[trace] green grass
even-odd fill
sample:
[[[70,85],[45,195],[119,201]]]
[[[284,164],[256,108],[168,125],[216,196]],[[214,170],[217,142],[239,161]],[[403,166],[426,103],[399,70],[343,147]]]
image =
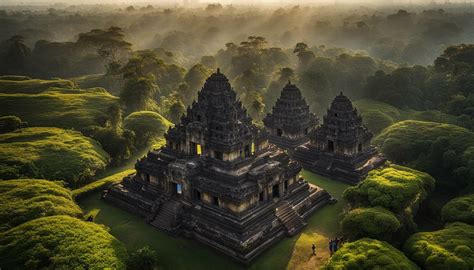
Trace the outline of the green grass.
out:
[[[125,262],[127,255],[124,245],[111,235],[104,226],[63,215],[35,219],[0,234],[0,268],[5,269],[119,269],[125,269]]]
[[[0,93],[0,116],[10,115],[14,115],[20,118],[24,121],[28,122],[29,126],[51,126],[81,130],[91,126],[101,125],[100,119],[108,119],[108,110],[111,105],[118,102],[118,98],[109,94],[105,89],[101,88],[80,89],[60,88],[50,88],[40,91],[42,85],[35,85],[40,93],[26,93],[22,92],[10,93]]]
[[[228,258],[192,240],[171,237],[146,224],[143,218],[133,215],[116,207],[106,203],[100,199],[100,192],[96,192],[78,201],[86,213],[95,215],[95,221],[111,228],[111,234],[123,242],[131,252],[147,244],[157,251],[162,267],[168,269],[242,269],[241,265],[235,263]],[[290,238],[285,238],[262,255],[251,265],[249,269],[285,269],[291,261],[292,265],[299,264],[292,259],[299,258],[304,258],[298,253],[308,251],[303,248],[297,250],[293,248],[302,236],[307,240],[308,236],[320,235],[327,238],[339,235],[339,223],[342,218],[343,204],[341,197],[342,193],[348,185],[330,180],[303,170],[302,174],[307,180],[324,188],[339,201],[336,205],[329,205],[318,211],[308,220],[308,225],[300,235]],[[306,248],[310,251],[310,245]],[[324,244],[320,244],[322,249]]]
[[[78,205],[73,201],[70,191],[58,183],[46,180],[36,179],[19,179],[17,180],[0,181],[0,232],[10,229],[30,220],[46,216],[59,215],[67,215],[75,217],[82,217],[82,211]]]
[[[97,180],[80,188],[76,189],[72,191],[72,195],[75,199],[79,199],[84,196],[98,190],[103,190],[109,187],[113,184],[119,182],[125,177],[135,172],[135,169],[129,169],[119,173]]]
[[[405,120],[414,120],[435,122],[455,124],[457,123],[456,117],[451,115],[440,113],[442,112],[434,110],[420,111],[399,109],[386,103],[370,99],[362,99],[354,102],[354,104],[363,118],[364,124],[375,134],[379,134],[384,129],[395,123]]]
[[[101,148],[100,144],[76,131],[67,130],[56,128],[26,128],[10,133],[0,134],[0,179],[10,179],[26,177],[35,178],[42,178],[52,180],[65,180],[73,187],[78,185],[94,176],[96,172],[104,169],[109,161],[109,155]]]
[[[51,80],[32,79],[26,80],[8,80],[10,79],[14,79],[14,77],[4,77],[0,79],[0,93],[7,94],[16,94],[20,93],[29,94],[38,94],[47,91],[50,87],[61,88],[65,88],[70,89],[75,88],[75,83],[71,81],[59,79]]]

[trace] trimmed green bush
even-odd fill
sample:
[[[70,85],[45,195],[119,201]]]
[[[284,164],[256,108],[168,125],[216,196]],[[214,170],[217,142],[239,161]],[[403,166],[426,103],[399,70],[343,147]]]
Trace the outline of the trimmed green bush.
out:
[[[452,222],[457,221],[464,222],[469,224],[474,225],[474,194],[469,194],[471,195],[462,196],[451,200],[443,207],[441,212],[442,218],[445,222]]]
[[[459,222],[455,222],[447,225],[444,229],[432,232],[423,232],[415,234],[408,239],[404,246],[404,253],[421,267],[425,269],[442,270],[446,269],[455,270],[468,270],[474,268],[474,226]]]
[[[138,111],[140,112],[135,112],[127,116],[124,120],[124,128],[134,131],[136,138],[137,142],[142,145],[155,142],[155,141],[159,140],[172,124],[168,120],[158,113],[150,111]]]
[[[8,116],[4,116],[0,117],[0,133],[5,133],[12,132],[16,130],[26,126],[26,123],[22,122],[21,119],[15,116],[10,115]]]
[[[373,238],[385,241],[391,241],[392,235],[400,229],[401,223],[393,213],[381,207],[376,207],[372,208],[357,208],[350,211],[346,214],[341,222],[341,227],[345,237],[349,240],[355,240],[366,237]]]
[[[30,221],[0,234],[0,268],[5,269],[125,269],[125,263],[127,255],[124,245],[107,232],[104,226],[63,215],[40,218]]]
[[[405,167],[396,165],[389,165],[389,166],[377,169],[370,172],[366,179],[354,187],[350,187],[343,192],[343,197],[353,205],[357,207],[373,207],[380,206],[396,213],[398,213],[409,207],[412,211],[416,211],[419,204],[434,188],[434,179],[426,173]]]
[[[344,244],[330,259],[323,269],[329,270],[350,269],[383,269],[406,270],[411,270],[420,269],[401,252],[385,242],[368,238],[364,238],[353,242]]]
[[[42,178],[50,180],[64,180],[73,186],[77,186],[86,182],[99,171],[105,168],[109,160],[109,155],[101,148],[100,144],[76,131],[66,130],[55,128],[26,128],[12,133],[0,134],[0,179],[13,179],[26,177],[33,178]]]
[[[417,121],[403,121],[395,124],[384,130],[373,142],[379,145],[382,151],[390,160],[428,173],[437,179],[438,186],[445,192],[451,192],[455,193],[469,186],[474,187],[474,144],[474,133],[467,129],[455,125]]]
[[[131,174],[135,173],[135,169],[130,169],[104,178],[93,182],[82,187],[74,190],[73,189],[72,194],[75,199],[79,199],[84,196],[98,190],[102,190],[107,188],[111,186],[112,184],[117,183],[123,180],[123,178]]]
[[[70,191],[58,184],[47,180],[33,179],[20,179],[16,180],[0,181],[0,233],[25,222],[41,217],[57,215],[66,215],[75,217],[79,217],[83,214],[80,208],[73,200]]]

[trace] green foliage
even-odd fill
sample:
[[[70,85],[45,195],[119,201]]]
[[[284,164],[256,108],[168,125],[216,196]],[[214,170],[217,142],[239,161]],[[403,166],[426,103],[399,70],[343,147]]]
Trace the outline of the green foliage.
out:
[[[443,229],[431,232],[423,232],[415,234],[408,239],[404,246],[404,251],[412,260],[425,269],[442,270],[442,269],[465,270],[474,268],[474,226],[459,222],[449,224]]]
[[[344,192],[343,197],[355,206],[370,207],[380,206],[396,213],[401,212],[407,208],[416,211],[419,204],[434,188],[434,179],[426,173],[405,167],[392,165],[371,171],[365,180],[361,182],[356,186],[350,187]]]
[[[367,238],[363,238],[354,242],[344,244],[330,259],[323,269],[329,270],[346,269],[382,269],[405,270],[413,270],[420,269],[401,252],[385,242]]]
[[[118,102],[117,98],[111,95],[101,88],[81,89],[59,88],[48,88],[47,90],[18,90],[19,92],[23,91],[27,91],[32,93],[22,93],[0,94],[0,116],[10,115],[13,111],[16,116],[27,122],[31,126],[53,126],[63,128],[70,128],[78,130],[83,130],[92,126],[104,126],[109,119],[108,109],[112,105]],[[41,89],[41,85],[35,84],[28,86],[33,88],[37,86]],[[38,92],[42,91],[36,95],[32,92]]]
[[[373,208],[357,208],[350,211],[345,215],[341,223],[341,227],[345,237],[350,241],[356,240],[362,238],[367,237],[385,241],[392,241],[392,235],[400,229],[401,223],[393,213],[381,207],[375,207]]]
[[[137,250],[131,254],[128,261],[127,262],[127,269],[134,270],[154,270],[159,269],[158,264],[158,258],[156,252],[151,249],[150,247],[146,246]]]
[[[127,78],[124,86],[120,94],[120,99],[121,103],[125,106],[127,112],[130,113],[137,111],[146,110],[156,110],[156,103],[154,100],[154,96],[160,91],[154,80],[152,75],[148,77],[131,77]]]
[[[169,96],[162,96],[160,99],[160,105],[159,109],[160,113],[168,118],[171,122],[175,123],[179,123],[181,119],[181,118],[186,111],[186,108],[183,102],[181,95],[176,92],[172,92]]]
[[[446,222],[452,222],[457,221],[464,222],[469,224],[474,225],[474,194],[458,197],[448,202],[442,209],[441,213],[442,219]]]
[[[72,199],[70,191],[59,184],[47,180],[31,179],[20,179],[16,180],[0,181],[0,233],[26,222],[41,217],[57,215],[66,215],[75,217],[79,217],[83,214],[80,208]]]
[[[19,131],[0,135],[0,179],[11,179],[24,177],[41,178],[55,180],[66,180],[71,186],[76,186],[90,179],[99,170],[104,169],[109,160],[109,156],[101,147],[97,142],[84,136],[78,132],[56,128],[26,128]]]
[[[151,143],[163,136],[163,135],[173,124],[161,115],[155,112],[147,111],[139,111],[141,112],[136,112],[129,115],[124,119],[124,127],[134,132],[138,143],[144,145]]]
[[[72,190],[72,196],[77,200],[95,191],[105,189],[112,185],[112,184],[117,183],[123,180],[123,178],[131,174],[135,173],[135,169],[129,169],[124,171],[104,178],[97,180],[77,189]]]
[[[32,79],[30,78],[22,80],[15,79],[10,76],[2,76],[0,79],[0,93],[5,94],[39,94],[45,92],[50,88],[75,89],[75,83],[71,81],[67,80],[57,79],[48,80]]]
[[[7,269],[125,269],[124,261],[128,255],[122,243],[110,235],[104,227],[91,222],[87,222],[68,216],[60,215],[58,216],[44,217],[30,221],[0,234],[0,267]]]
[[[417,120],[426,121],[456,124],[457,120],[455,116],[443,113],[439,111],[432,110],[424,111],[419,111],[407,109],[399,109],[389,104],[372,99],[362,99],[354,102],[355,105],[363,118],[364,124],[375,134],[379,134],[384,129],[397,122],[404,120]]]
[[[21,121],[21,119],[15,116],[8,115],[10,116],[4,116],[0,117],[0,133],[5,133],[14,131],[23,127],[27,126],[27,123]]]
[[[99,142],[101,146],[112,158],[112,162],[115,164],[120,163],[120,162],[129,158],[134,148],[135,139],[135,135],[133,131],[128,130],[116,129],[112,127],[93,127],[83,132],[85,135]]]
[[[473,184],[474,168],[474,133],[466,129],[454,125],[438,123],[417,121],[403,121],[395,124],[384,130],[373,142],[379,145],[383,153],[391,160],[428,173],[438,180],[438,186],[450,189],[445,191],[449,191],[454,192],[465,188]]]

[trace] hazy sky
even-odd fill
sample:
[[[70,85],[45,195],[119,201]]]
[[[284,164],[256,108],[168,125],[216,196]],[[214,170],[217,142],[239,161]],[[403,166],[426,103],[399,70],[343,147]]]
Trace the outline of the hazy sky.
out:
[[[379,4],[398,3],[429,3],[434,2],[438,3],[451,2],[474,2],[474,0],[187,0],[188,4],[189,3],[214,3],[219,2],[224,4],[255,3],[267,3],[265,4],[274,3],[295,3],[293,4],[302,3],[332,3],[336,2],[341,3],[366,3],[370,2]],[[139,4],[157,4],[155,5],[174,3],[181,4],[185,2],[185,0],[0,0],[0,4],[17,4],[40,3],[46,3],[50,4],[57,3],[64,3],[77,5],[78,4],[104,3],[111,4],[126,4],[130,3]]]

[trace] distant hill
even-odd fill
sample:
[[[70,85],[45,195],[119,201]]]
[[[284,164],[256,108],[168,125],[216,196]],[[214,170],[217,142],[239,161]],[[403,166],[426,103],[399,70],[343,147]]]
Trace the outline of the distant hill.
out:
[[[404,120],[415,120],[435,122],[456,124],[456,117],[435,110],[419,111],[409,109],[405,110],[399,109],[389,104],[371,99],[363,99],[353,102],[362,116],[364,123],[374,134],[378,134],[384,129],[397,122]]]
[[[30,126],[53,126],[63,128],[70,128],[78,130],[83,130],[92,126],[102,126],[108,117],[108,110],[112,104],[118,102],[118,98],[109,94],[105,89],[101,88],[78,89],[74,87],[74,83],[67,80],[4,80],[0,79],[0,116],[13,115],[18,116]]]

